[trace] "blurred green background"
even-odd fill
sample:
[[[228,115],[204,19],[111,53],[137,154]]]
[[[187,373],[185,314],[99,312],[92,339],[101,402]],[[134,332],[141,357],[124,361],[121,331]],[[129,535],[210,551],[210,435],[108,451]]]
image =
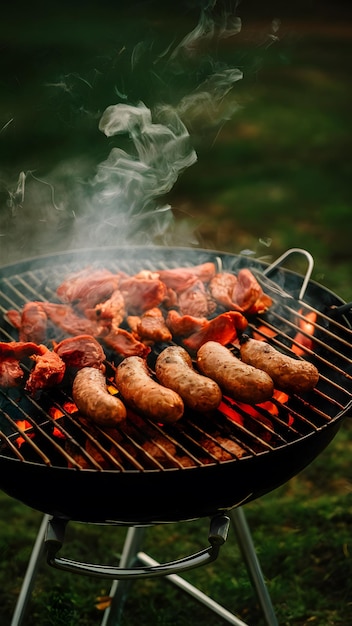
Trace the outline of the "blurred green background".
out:
[[[69,232],[76,217],[85,215],[85,206],[75,193],[79,181],[92,179],[98,164],[105,160],[117,140],[106,138],[97,126],[105,107],[119,102],[133,104],[141,101],[153,110],[159,103],[175,106],[213,73],[238,67],[244,75],[221,101],[219,120],[209,108],[185,120],[198,156],[198,162],[184,172],[165,200],[172,206],[175,219],[171,236],[157,239],[156,243],[199,245],[238,252],[245,250],[270,260],[290,247],[306,247],[316,258],[315,278],[347,299],[351,297],[350,283],[352,218],[351,205],[351,89],[352,10],[349,2],[261,2],[250,0],[239,3],[236,13],[242,20],[241,32],[231,37],[202,40],[177,64],[170,63],[170,54],[199,23],[202,8],[211,3],[198,0],[179,2],[89,2],[17,3],[7,6],[1,25],[0,90],[0,208],[1,262],[76,246]],[[233,3],[221,2],[211,11],[220,24],[222,12],[233,8]],[[24,188],[18,178],[22,171],[26,176]],[[113,239],[118,242],[118,228]]]

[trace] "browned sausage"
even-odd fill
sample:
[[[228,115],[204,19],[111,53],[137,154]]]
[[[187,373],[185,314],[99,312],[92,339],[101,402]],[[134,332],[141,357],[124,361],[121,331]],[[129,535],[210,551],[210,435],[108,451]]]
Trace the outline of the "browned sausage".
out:
[[[103,373],[100,369],[93,367],[85,367],[78,371],[74,379],[72,391],[73,395],[73,399],[78,409],[86,416],[90,418],[97,424],[103,427],[115,427],[126,419],[126,408],[120,399],[110,394],[107,390],[105,377]]]
[[[269,375],[264,372],[242,362],[240,359],[233,355],[229,349],[217,342],[209,341],[202,345],[197,353],[197,361],[199,369],[206,375],[216,381],[224,393],[236,400],[249,404],[256,404],[269,400],[272,396],[274,387],[273,382]]]
[[[135,356],[131,356],[125,358],[119,365],[116,371],[115,378],[116,384],[123,398],[130,407],[148,417],[154,421],[164,423],[170,423],[175,422],[182,417],[184,410],[184,404],[182,398],[176,392],[161,385],[152,378],[145,360],[141,357]]]
[[[222,393],[220,388],[214,380],[200,374],[193,369],[191,357],[185,349],[180,346],[169,346],[161,352],[156,361],[155,369],[158,380],[165,386],[177,392],[182,398],[185,404],[194,410],[202,412],[210,411],[216,409],[220,403],[222,398]]]
[[[310,362],[290,357],[280,352],[274,347],[263,341],[248,338],[244,340],[240,349],[241,357],[243,361],[266,372],[273,380],[276,388],[290,393],[302,393],[313,389],[317,384],[319,377],[319,373],[316,367]]]

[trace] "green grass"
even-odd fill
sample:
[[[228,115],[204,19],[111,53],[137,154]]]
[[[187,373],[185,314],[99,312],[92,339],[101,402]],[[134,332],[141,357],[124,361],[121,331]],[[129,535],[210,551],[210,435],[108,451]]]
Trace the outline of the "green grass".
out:
[[[351,86],[350,76],[352,40],[345,23],[335,29],[325,9],[323,28],[316,28],[315,20],[303,25],[283,22],[280,41],[268,48],[258,43],[268,28],[270,9],[262,5],[263,22],[256,24],[254,15],[248,15],[243,38],[218,52],[220,61],[230,65],[244,64],[245,76],[228,97],[242,106],[222,128],[198,129],[194,137],[199,162],[183,174],[168,198],[176,215],[172,242],[182,245],[193,243],[237,253],[246,250],[270,260],[292,247],[305,247],[315,258],[314,278],[349,302],[351,298],[351,238],[352,232],[350,130]],[[152,74],[147,56],[139,78],[129,72],[129,56],[119,55],[121,39],[133,44],[148,32],[128,22],[122,37],[115,16],[108,24],[101,13],[96,21],[89,12],[71,20],[56,7],[59,18],[55,28],[41,11],[38,15],[27,6],[28,28],[21,28],[15,14],[3,36],[0,113],[3,125],[14,119],[2,133],[0,208],[1,262],[61,248],[65,241],[66,226],[48,219],[36,201],[29,202],[13,216],[8,205],[8,189],[13,187],[20,171],[33,171],[45,180],[61,163],[68,164],[68,180],[91,171],[106,156],[107,144],[96,128],[100,112],[124,90],[149,104],[156,93],[171,97],[183,85],[165,74]],[[244,507],[280,626],[345,626],[352,623],[352,510],[351,423],[346,419],[333,443],[304,471],[282,487]],[[55,571],[42,562],[24,626],[90,626],[101,621],[102,615],[95,607],[97,597],[109,593],[109,583]],[[9,625],[41,515],[0,492],[0,624]],[[219,619],[163,580],[136,581],[129,590],[121,625],[161,626],[218,625]],[[265,626],[232,531],[216,563],[184,576],[253,626]],[[157,559],[175,558],[203,547],[207,542],[208,519],[147,529],[144,549]],[[126,529],[71,524],[67,533],[67,557],[116,563]],[[170,36],[159,22],[154,24],[162,41],[153,40],[161,49]],[[188,32],[184,25],[174,20],[172,32]],[[38,212],[45,240],[37,240]],[[24,222],[27,211],[34,223]],[[61,88],[46,85],[62,81]]]

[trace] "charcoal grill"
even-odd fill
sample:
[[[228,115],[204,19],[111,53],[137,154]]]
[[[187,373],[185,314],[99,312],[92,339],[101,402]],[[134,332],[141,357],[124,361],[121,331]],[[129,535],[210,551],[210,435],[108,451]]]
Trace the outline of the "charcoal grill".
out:
[[[211,548],[181,564],[186,570],[214,558],[226,537],[227,513],[281,485],[308,465],[331,442],[351,408],[352,349],[351,307],[330,291],[311,280],[312,258],[304,251],[293,249],[271,265],[245,256],[198,249],[144,247],[123,247],[70,252],[32,259],[0,269],[0,306],[4,315],[8,309],[21,309],[27,301],[56,300],[55,288],[67,275],[88,265],[132,274],[144,269],[155,270],[214,261],[220,270],[236,272],[243,267],[251,269],[268,295],[273,299],[273,306],[263,315],[249,318],[247,332],[260,334],[281,351],[291,355],[294,348],[304,348],[303,356],[315,364],[321,376],[315,390],[301,396],[294,394],[284,400],[274,399],[269,407],[255,406],[256,413],[226,397],[218,409],[210,416],[199,417],[188,412],[175,426],[159,427],[140,415],[132,428],[115,436],[98,428],[79,423],[71,409],[72,401],[69,388],[64,387],[42,393],[40,398],[31,398],[17,390],[0,390],[1,426],[0,463],[1,476],[0,487],[11,496],[51,517],[47,542],[50,563],[55,566],[98,576],[120,578],[117,568],[91,567],[58,558],[56,554],[62,544],[65,523],[72,521],[140,526],[210,517],[215,520],[216,532],[210,531]],[[305,277],[281,266],[287,255],[302,253],[308,261],[308,270]],[[308,313],[315,313],[313,347],[301,346],[302,337],[312,337],[301,327]],[[17,340],[16,331],[5,320],[0,330],[1,341]],[[136,572],[132,575],[163,575],[171,573],[165,566]],[[157,453],[152,454],[144,447],[146,438],[156,443]],[[118,498],[111,498],[111,493],[118,491]],[[27,489],[35,483],[36,490]]]

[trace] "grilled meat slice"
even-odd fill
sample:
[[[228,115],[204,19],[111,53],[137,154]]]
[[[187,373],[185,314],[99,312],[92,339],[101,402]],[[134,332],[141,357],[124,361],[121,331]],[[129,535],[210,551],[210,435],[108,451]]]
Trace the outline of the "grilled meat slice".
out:
[[[249,269],[243,268],[237,273],[237,280],[232,295],[233,300],[241,307],[243,311],[250,315],[264,312],[272,305],[272,299],[267,295],[263,291],[257,280]]]
[[[223,345],[234,342],[237,338],[237,330],[242,331],[249,325],[246,319],[239,311],[229,311],[215,317],[204,325],[202,329],[192,334],[183,340],[183,345],[188,349],[192,351],[196,351],[205,343],[209,341],[217,342]]]
[[[5,320],[6,321],[10,324],[16,329],[19,330],[21,325],[21,312],[15,309],[10,309],[8,310],[7,310],[4,316]]]
[[[63,340],[59,343],[55,345],[54,350],[61,358],[65,363],[67,367],[81,368],[86,367],[95,367],[99,368],[102,364],[106,357],[103,349],[99,342],[93,337],[89,335],[77,335],[79,336],[70,337]]]
[[[62,382],[65,372],[66,367],[64,362],[59,355],[49,349],[43,345],[38,346],[40,351],[39,353],[31,355],[31,359],[35,362],[35,364],[25,385],[25,389],[33,395],[39,390],[60,384]]]
[[[264,293],[260,285],[250,270],[243,268],[238,272],[237,276],[227,272],[223,272],[216,275],[209,284],[209,290],[212,297],[216,302],[228,310],[237,310],[251,315],[257,313],[262,313],[270,307],[272,303],[271,298]]]
[[[153,273],[151,278],[148,272],[147,276],[142,272],[134,276],[121,279],[119,287],[124,299],[127,312],[132,315],[139,315],[144,312],[161,304],[166,296],[166,285],[158,278]]]
[[[21,312],[14,310],[8,310],[6,314],[7,319],[19,332],[19,340],[25,342],[31,341],[39,344],[45,342],[47,330],[47,316],[42,306],[42,302],[32,301],[25,304]]]
[[[82,312],[86,309],[93,308],[98,304],[108,299],[111,295],[118,287],[120,276],[105,269],[92,270],[92,268],[85,268],[85,269],[71,275],[63,282],[58,286],[56,292],[62,301],[68,303],[75,303]]]
[[[137,333],[142,340],[149,340],[155,342],[167,342],[172,340],[172,335],[167,325],[160,309],[155,306],[144,313],[141,317],[136,327]]]
[[[20,385],[23,381],[24,373],[22,369],[18,360],[13,358],[0,359],[0,387],[9,388],[16,387]]]
[[[181,315],[177,310],[171,309],[167,314],[166,323],[170,330],[173,336],[186,337],[201,330],[208,324],[208,320],[204,317],[200,318],[188,315]]]
[[[34,354],[41,354],[42,348],[33,342],[18,342],[15,341],[11,342],[0,342],[0,360],[11,358],[14,358],[20,361],[21,360]]]
[[[21,325],[19,331],[19,341],[31,341],[40,344],[46,341],[47,327],[47,316],[44,310],[41,302],[27,302],[23,308],[21,318]]]
[[[107,322],[103,320],[101,322],[90,320],[82,315],[77,314],[71,305],[67,304],[58,304],[47,302],[43,302],[43,308],[50,320],[68,335],[77,335],[86,334],[94,336],[98,336],[103,332],[107,325]]]
[[[208,283],[212,279],[215,274],[215,265],[211,261],[191,267],[187,267],[167,269],[159,271],[159,277],[165,284],[169,288],[177,292],[180,292],[191,287],[195,282],[199,280],[204,283]]]
[[[183,315],[190,315],[196,317],[207,317],[213,313],[216,307],[213,300],[210,298],[203,282],[197,279],[192,285],[178,294],[177,306],[182,316]]]
[[[106,346],[123,357],[134,356],[146,357],[151,351],[150,347],[135,338],[133,334],[121,328],[117,329],[113,329],[107,334],[102,336],[101,339]]]
[[[217,274],[216,274],[209,284],[209,291],[213,299],[227,310],[235,310],[242,311],[242,309],[238,303],[234,302],[232,296],[237,280],[236,275],[228,272],[222,272]]]
[[[125,306],[125,302],[121,291],[117,289],[112,294],[107,300],[96,305],[94,309],[85,309],[84,314],[90,319],[97,322],[105,320],[110,323],[113,328],[118,328],[124,319],[126,314]]]

